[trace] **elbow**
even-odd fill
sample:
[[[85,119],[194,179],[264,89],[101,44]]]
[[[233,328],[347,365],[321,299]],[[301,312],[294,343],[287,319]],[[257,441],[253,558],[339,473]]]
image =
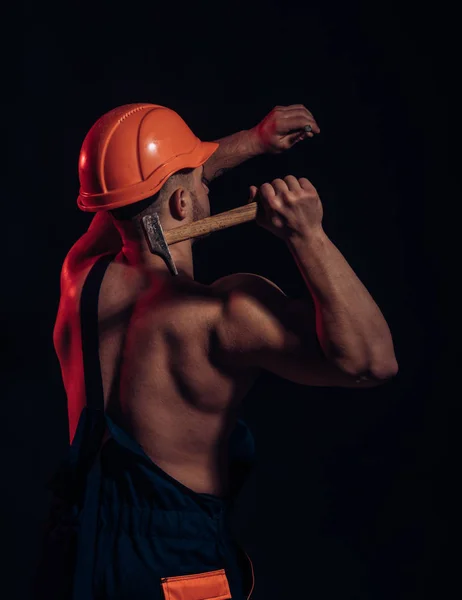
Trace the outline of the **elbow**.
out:
[[[382,332],[380,337],[370,344],[368,355],[368,360],[369,370],[373,378],[379,382],[385,382],[393,378],[398,374],[399,366],[395,354],[393,340],[390,332],[387,326],[386,332]]]
[[[337,365],[343,372],[359,381],[374,381],[379,385],[392,379],[398,374],[399,368],[397,360],[393,352],[390,355],[377,357],[359,357],[345,361]]]
[[[394,350],[393,343],[390,336],[386,343],[382,343],[377,345],[372,349],[368,358],[368,369],[371,375],[375,380],[384,382],[393,378],[398,374],[399,368]]]
[[[382,360],[376,363],[371,365],[368,370],[370,374],[371,378],[379,382],[385,382],[393,378],[398,374],[399,368],[398,363],[395,356],[393,356]]]
[[[393,379],[398,373],[399,367],[395,354],[392,340],[390,336],[384,337],[382,336],[380,340],[358,342],[350,344],[335,352],[335,357],[329,357],[336,366],[349,376],[356,379],[358,382],[362,380],[373,382],[379,385]]]

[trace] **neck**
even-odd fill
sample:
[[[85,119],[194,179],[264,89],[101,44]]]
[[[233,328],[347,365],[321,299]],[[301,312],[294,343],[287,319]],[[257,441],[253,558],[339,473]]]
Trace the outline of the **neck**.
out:
[[[144,234],[140,227],[132,222],[123,222],[114,220],[115,226],[119,232],[122,240],[122,253],[127,264],[134,266],[142,266],[147,269],[158,272],[167,273],[172,276],[164,260],[159,256],[152,254],[145,239]],[[192,251],[192,245],[190,241],[185,241],[169,246],[170,253],[180,276],[186,277],[190,279],[194,279],[194,275]]]

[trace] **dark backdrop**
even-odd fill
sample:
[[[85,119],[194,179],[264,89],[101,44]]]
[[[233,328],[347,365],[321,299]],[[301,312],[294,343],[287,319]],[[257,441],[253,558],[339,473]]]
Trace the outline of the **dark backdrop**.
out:
[[[303,103],[314,113],[323,133],[281,156],[257,158],[211,184],[212,212],[219,212],[246,202],[248,186],[291,174],[308,177],[319,191],[325,209],[325,229],[376,299],[391,327],[401,370],[397,378],[383,387],[367,390],[304,388],[267,375],[256,385],[242,410],[257,440],[259,460],[255,474],[243,492],[235,524],[254,561],[257,580],[255,600],[289,598],[328,600],[378,600],[439,597],[436,573],[443,557],[447,523],[437,504],[438,474],[446,457],[445,404],[440,392],[442,355],[441,271],[441,216],[435,211],[445,183],[446,143],[446,97],[441,65],[445,62],[444,32],[446,15],[443,4],[426,8],[416,3],[369,1],[297,3],[160,3],[155,2],[23,4],[15,45],[4,58],[15,78],[3,117],[9,136],[2,232],[6,243],[6,292],[1,297],[3,410],[1,509],[2,583],[9,600],[26,599],[37,550],[38,526],[48,507],[44,484],[64,454],[67,441],[66,402],[52,343],[52,328],[58,302],[60,266],[67,251],[88,225],[91,217],[77,210],[77,158],[86,131],[101,114],[120,104],[143,101],[164,104],[178,111],[201,138],[211,140],[254,125],[277,104]],[[304,294],[304,284],[284,244],[252,223],[215,234],[196,246],[196,278],[205,283],[235,271],[255,272],[271,278],[289,294]]]

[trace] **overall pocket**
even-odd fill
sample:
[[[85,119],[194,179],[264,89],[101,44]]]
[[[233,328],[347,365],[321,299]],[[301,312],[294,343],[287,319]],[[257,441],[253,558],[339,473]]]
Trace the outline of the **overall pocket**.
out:
[[[224,568],[219,570],[196,574],[182,576],[161,578],[161,583],[165,600],[231,600],[231,594],[229,585]]]

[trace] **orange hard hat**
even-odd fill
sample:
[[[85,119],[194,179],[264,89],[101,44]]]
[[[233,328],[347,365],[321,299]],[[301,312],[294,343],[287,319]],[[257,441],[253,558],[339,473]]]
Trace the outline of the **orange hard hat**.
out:
[[[197,138],[185,122],[174,110],[158,105],[143,103],[125,105],[114,109],[102,116],[92,127],[84,139],[79,158],[79,169],[80,191],[77,203],[82,210],[90,212],[106,211],[129,205],[149,197],[157,193],[172,174],[186,168],[196,168],[204,164],[218,147],[217,143],[203,142]]]

